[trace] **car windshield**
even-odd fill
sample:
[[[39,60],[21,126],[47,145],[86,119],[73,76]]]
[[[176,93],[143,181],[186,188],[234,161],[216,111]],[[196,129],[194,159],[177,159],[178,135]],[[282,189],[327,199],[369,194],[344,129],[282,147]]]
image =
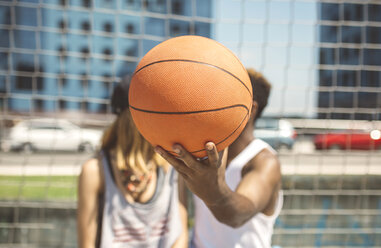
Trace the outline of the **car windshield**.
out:
[[[261,118],[256,121],[256,129],[278,129],[278,120],[276,119],[271,119]]]
[[[47,120],[43,121],[37,120],[32,120],[27,123],[27,125],[30,130],[35,130],[37,129],[42,130],[40,129],[47,130],[70,130],[75,129],[78,127],[77,126],[71,123],[64,120]]]

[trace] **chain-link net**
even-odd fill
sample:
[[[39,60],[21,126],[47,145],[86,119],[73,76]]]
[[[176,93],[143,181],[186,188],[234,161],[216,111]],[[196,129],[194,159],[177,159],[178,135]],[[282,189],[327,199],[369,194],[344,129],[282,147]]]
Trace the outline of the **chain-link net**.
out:
[[[272,245],[283,247],[381,247],[381,123],[381,2],[376,0],[131,0],[0,0],[0,138],[2,150],[0,154],[0,247],[76,247],[75,217],[77,190],[77,177],[82,163],[91,156],[96,146],[96,139],[113,118],[109,104],[110,93],[116,83],[132,73],[141,57],[154,46],[170,37],[191,34],[213,38],[232,50],[248,68],[253,68],[263,73],[273,85],[270,100],[262,121],[258,123],[256,135],[268,142],[278,150],[283,173],[284,206],[275,228]]]

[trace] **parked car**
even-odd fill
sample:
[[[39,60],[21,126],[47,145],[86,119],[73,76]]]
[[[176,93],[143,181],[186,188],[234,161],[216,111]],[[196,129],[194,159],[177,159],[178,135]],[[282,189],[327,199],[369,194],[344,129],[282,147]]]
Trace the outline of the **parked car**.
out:
[[[256,122],[256,126],[254,132],[254,136],[265,141],[275,149],[284,149],[282,148],[291,149],[293,147],[297,134],[292,124],[288,121],[283,119],[271,118],[259,118]]]
[[[32,119],[19,122],[13,127],[9,131],[2,143],[2,149],[5,151],[16,150],[28,153],[38,150],[72,151],[80,151],[87,152],[94,151],[99,144],[102,133],[100,130],[88,129],[81,128],[66,120],[60,119]]]
[[[364,150],[377,149],[381,149],[381,131],[379,130],[364,131],[358,130],[346,130],[348,131],[343,131],[335,133],[328,133],[315,135],[314,140],[314,144],[316,149],[320,150],[325,149],[355,149]]]

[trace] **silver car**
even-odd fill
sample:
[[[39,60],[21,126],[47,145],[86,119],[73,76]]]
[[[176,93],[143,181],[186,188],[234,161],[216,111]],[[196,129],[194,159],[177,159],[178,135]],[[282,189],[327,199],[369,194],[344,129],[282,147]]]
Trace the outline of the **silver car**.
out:
[[[280,149],[292,149],[296,138],[297,134],[292,124],[288,121],[283,119],[271,118],[259,118],[256,122],[256,126],[254,132],[254,136],[265,141],[275,149],[279,150]]]
[[[99,144],[101,138],[102,132],[101,130],[89,129],[83,129],[66,120],[60,119],[32,119],[19,122],[6,133],[5,138],[2,143],[2,151],[18,150],[28,153],[38,150],[72,151],[79,151],[90,152],[95,150]]]

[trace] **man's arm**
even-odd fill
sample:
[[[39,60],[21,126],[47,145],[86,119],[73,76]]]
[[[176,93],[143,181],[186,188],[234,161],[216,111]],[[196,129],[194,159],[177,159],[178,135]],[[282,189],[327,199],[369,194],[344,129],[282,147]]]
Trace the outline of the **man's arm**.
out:
[[[102,186],[102,182],[99,165],[97,159],[91,159],[83,165],[81,173],[79,177],[78,188],[78,202],[77,223],[78,243],[78,247],[83,248],[94,248],[96,240],[98,208],[98,197]]]
[[[227,185],[225,181],[225,173],[227,154],[227,148],[220,156],[217,151],[215,144],[210,142],[206,144],[206,149],[208,153],[208,159],[201,162],[193,157],[192,155],[179,145],[174,146],[174,152],[178,154],[178,158],[174,157],[159,147],[154,149],[160,154],[182,175],[188,188],[200,198],[206,204],[218,221],[226,224],[232,227],[238,227],[242,225],[256,214],[264,210],[269,204],[272,198],[279,188],[280,178],[280,168],[278,160],[274,157],[271,158],[263,155],[261,163],[264,163],[258,167],[254,166],[249,166],[245,168],[242,179],[237,188],[236,191],[232,191]]]
[[[230,193],[221,204],[210,206],[208,206],[218,220],[233,227],[238,227],[244,224],[256,214],[260,212],[273,213],[274,207],[273,201],[274,197],[277,197],[280,186],[281,177],[280,164],[276,156],[267,150],[265,150],[258,154],[254,160],[250,161],[243,171],[241,180],[235,191]]]

